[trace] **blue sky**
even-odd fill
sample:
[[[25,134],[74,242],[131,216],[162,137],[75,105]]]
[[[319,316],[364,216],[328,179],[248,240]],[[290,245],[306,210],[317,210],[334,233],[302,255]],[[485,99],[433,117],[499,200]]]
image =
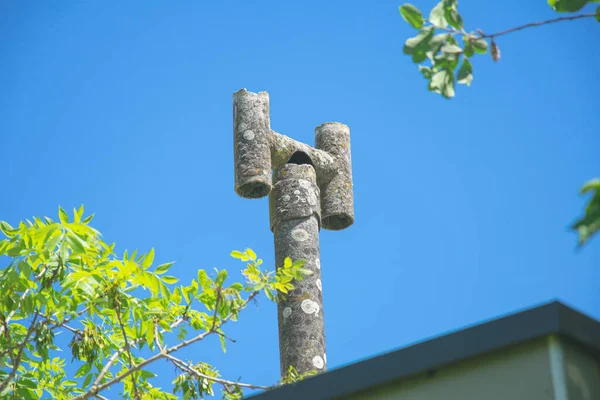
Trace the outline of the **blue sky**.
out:
[[[312,145],[314,128],[325,121],[340,121],[351,127],[356,223],[347,230],[320,234],[328,363],[334,368],[480,321],[557,298],[596,318],[600,318],[600,242],[596,238],[582,251],[575,251],[576,236],[566,228],[582,211],[585,200],[576,193],[584,181],[600,174],[598,97],[600,81],[596,78],[600,52],[594,52],[600,27],[593,19],[527,30],[500,38],[502,60],[495,65],[488,55],[475,57],[472,87],[459,87],[456,100],[448,101],[426,91],[426,83],[401,48],[414,31],[400,18],[397,1],[308,1],[273,1],[83,2],[3,2],[0,6],[0,152],[2,184],[0,219],[13,223],[34,215],[56,216],[58,204],[70,209],[81,204],[96,215],[94,226],[120,250],[156,248],[156,262],[177,261],[171,272],[189,282],[200,268],[227,268],[234,277],[242,266],[228,256],[231,250],[251,247],[272,266],[273,240],[269,229],[267,200],[242,200],[233,191],[232,94],[240,88],[270,92],[272,129]],[[213,362],[227,378],[262,384],[275,383],[279,374],[276,307],[264,298],[227,331],[237,341],[224,356],[215,340],[200,344],[183,354],[193,360]],[[467,27],[490,32],[555,15],[543,0],[505,2],[461,1],[461,11]],[[158,385],[169,383],[174,369],[160,362]],[[416,1],[416,5],[427,13],[436,1]]]

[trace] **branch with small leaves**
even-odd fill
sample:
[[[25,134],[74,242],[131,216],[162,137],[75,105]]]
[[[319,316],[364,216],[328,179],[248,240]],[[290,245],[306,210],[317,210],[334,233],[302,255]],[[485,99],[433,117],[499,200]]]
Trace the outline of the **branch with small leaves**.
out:
[[[561,22],[594,18],[600,23],[600,4],[594,12],[560,17],[526,24],[489,34],[484,33],[480,28],[474,32],[467,32],[464,28],[463,20],[458,11],[458,0],[442,0],[431,10],[428,20],[424,18],[420,10],[412,4],[407,3],[399,7],[400,13],[405,21],[420,32],[416,36],[407,40],[404,46],[404,53],[410,56],[428,82],[428,89],[449,99],[455,97],[455,82],[469,86],[473,80],[473,68],[470,60],[476,54],[485,54],[491,46],[490,55],[494,61],[500,61],[501,53],[495,38],[526,29]],[[581,194],[594,193],[586,206],[584,216],[575,222],[570,228],[578,233],[578,247],[582,246],[600,230],[600,179],[589,180],[581,189]],[[579,11],[591,3],[600,3],[600,0],[547,0],[554,11],[571,13]],[[463,47],[456,41],[456,36],[462,36]],[[462,56],[462,65],[458,67]]]
[[[245,281],[226,285],[227,270],[216,270],[213,278],[204,270],[199,270],[197,276],[189,285],[176,285],[178,278],[166,274],[174,263],[164,263],[153,268],[154,249],[144,254],[125,251],[122,257],[116,257],[114,246],[101,241],[99,232],[89,226],[92,216],[83,217],[83,207],[74,210],[72,219],[59,207],[59,223],[46,217],[23,221],[15,228],[0,220],[0,230],[7,238],[0,241],[0,256],[8,256],[11,261],[0,272],[0,292],[7,294],[0,305],[0,398],[7,396],[26,399],[49,397],[60,400],[69,399],[103,398],[102,391],[120,384],[124,398],[180,398],[152,386],[151,379],[155,375],[143,368],[160,359],[173,361],[175,352],[201,341],[209,335],[218,335],[224,352],[227,341],[235,343],[223,330],[225,323],[237,320],[241,311],[262,292],[271,300],[293,288],[293,279],[301,280],[309,271],[302,268],[304,261],[287,259],[278,272],[260,269],[262,262],[251,249],[232,252],[231,256],[247,263],[242,272]],[[223,386],[223,398],[231,400],[241,398],[243,388],[268,388],[269,386],[244,384],[222,378],[214,367],[202,362],[191,365],[177,359],[180,367],[188,369],[174,381],[175,390],[185,397],[194,398],[194,392],[190,392],[192,380],[205,388],[216,382]],[[57,334],[65,332],[72,336],[69,345],[77,371],[73,377],[67,376],[64,357],[54,339]],[[144,346],[148,346],[153,355],[140,358]],[[33,321],[28,329],[22,321]],[[197,332],[188,335],[189,328]]]
[[[497,62],[502,57],[496,38],[513,32],[533,27],[562,22],[590,18],[596,18],[600,23],[600,6],[592,13],[561,17],[522,25],[491,34],[485,34],[480,28],[470,32],[465,31],[463,20],[458,10],[458,0],[442,0],[431,10],[428,20],[424,18],[420,10],[412,4],[407,3],[399,7],[400,13],[405,21],[414,28],[419,30],[417,36],[408,39],[404,46],[404,53],[410,56],[428,82],[428,89],[449,99],[455,97],[455,83],[469,85],[473,82],[473,70],[471,59],[475,54],[486,54],[489,48],[492,59]],[[555,11],[562,12],[577,12],[589,3],[600,2],[600,0],[549,0],[548,2]],[[459,35],[462,39],[462,48],[457,39]]]

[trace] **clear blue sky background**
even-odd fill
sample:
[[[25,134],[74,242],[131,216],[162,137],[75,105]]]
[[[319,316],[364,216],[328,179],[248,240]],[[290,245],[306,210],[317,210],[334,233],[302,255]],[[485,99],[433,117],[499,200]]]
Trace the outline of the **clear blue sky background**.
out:
[[[600,241],[594,240],[581,252],[575,251],[576,237],[567,227],[582,211],[585,199],[576,193],[585,180],[600,174],[598,42],[600,25],[593,19],[528,30],[501,38],[502,61],[495,65],[488,55],[474,58],[474,82],[470,88],[458,87],[456,100],[448,101],[426,91],[426,83],[408,57],[402,54],[403,41],[415,32],[398,15],[399,1],[277,1],[1,2],[0,7],[0,145],[2,188],[0,218],[14,224],[31,215],[56,216],[58,204],[70,209],[83,203],[87,211],[96,213],[94,224],[119,250],[156,248],[158,262],[177,260],[172,272],[188,282],[199,268],[227,267],[234,277],[242,266],[228,256],[231,250],[251,247],[272,266],[273,250],[266,199],[252,201],[238,198],[233,189],[232,93],[241,88],[270,92],[272,129],[312,145],[314,127],[326,121],[341,121],[351,127],[356,223],[344,232],[321,232],[321,248],[328,363],[333,368],[503,314],[557,298],[594,317],[600,318]],[[227,331],[237,341],[224,356],[215,340],[188,349],[183,357],[212,362],[229,378],[264,384],[276,382],[279,375],[276,308],[263,298]],[[544,0],[505,2],[460,1],[466,26],[490,32],[554,15]],[[155,367],[163,376],[156,384],[169,385],[174,368],[162,362]],[[436,1],[424,0],[415,3],[427,13]]]

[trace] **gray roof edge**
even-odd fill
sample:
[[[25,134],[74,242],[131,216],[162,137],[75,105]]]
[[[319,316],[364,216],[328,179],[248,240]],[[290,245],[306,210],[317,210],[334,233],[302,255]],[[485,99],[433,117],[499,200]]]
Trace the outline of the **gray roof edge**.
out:
[[[541,305],[492,319],[383,354],[329,371],[291,385],[285,385],[247,398],[254,400],[303,400],[307,399],[322,400],[336,398],[414,375],[434,370],[443,366],[507,347],[554,334],[566,337],[583,345],[593,352],[600,354],[600,322],[569,307],[559,301],[553,301]]]

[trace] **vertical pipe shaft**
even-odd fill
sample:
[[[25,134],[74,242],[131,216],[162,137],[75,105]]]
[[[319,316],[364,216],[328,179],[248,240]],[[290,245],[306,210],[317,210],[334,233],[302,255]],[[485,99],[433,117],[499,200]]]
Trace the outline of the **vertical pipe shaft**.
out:
[[[300,282],[293,282],[296,288],[278,301],[278,310],[280,361],[281,375],[285,375],[291,365],[300,373],[315,370],[320,373],[326,370],[324,323],[322,301],[322,289],[320,269],[319,233],[320,227],[320,193],[316,181],[315,169],[309,164],[287,164],[275,172],[275,181],[270,197],[271,228],[274,234],[276,267],[281,267],[288,256],[293,260],[303,259],[308,260],[304,267],[314,272]]]

